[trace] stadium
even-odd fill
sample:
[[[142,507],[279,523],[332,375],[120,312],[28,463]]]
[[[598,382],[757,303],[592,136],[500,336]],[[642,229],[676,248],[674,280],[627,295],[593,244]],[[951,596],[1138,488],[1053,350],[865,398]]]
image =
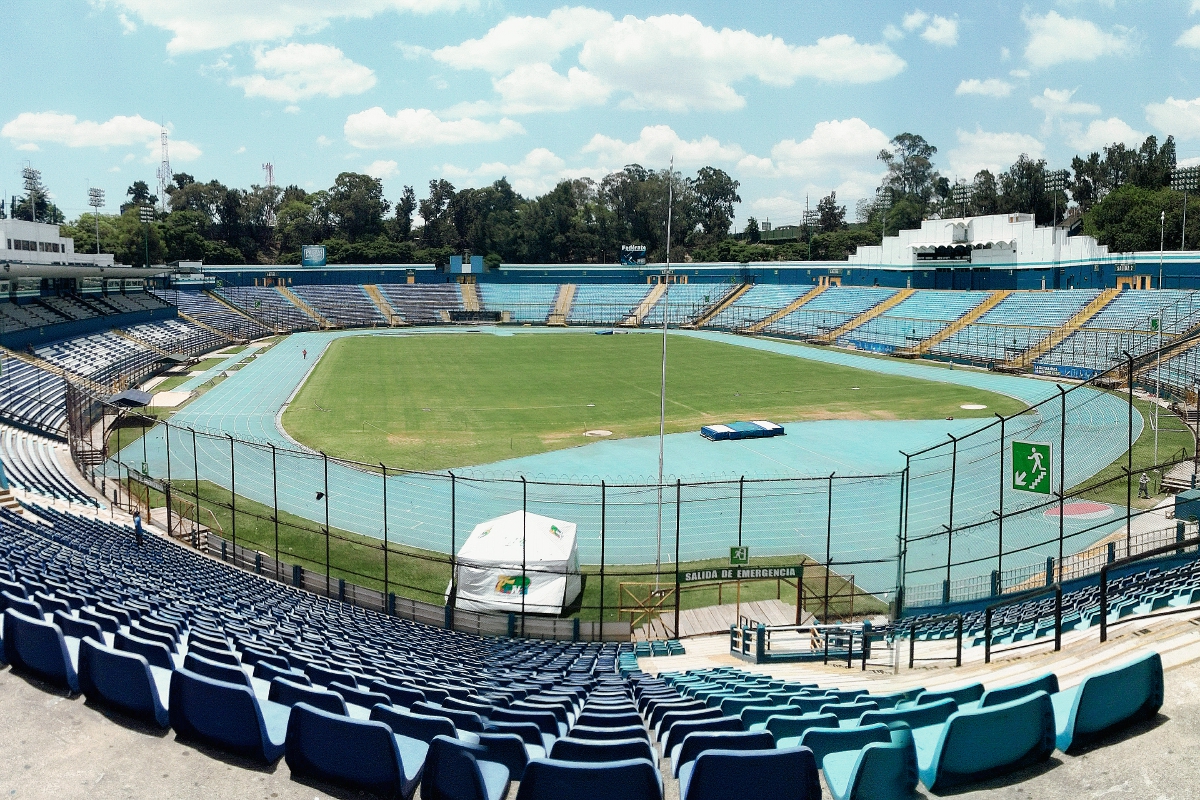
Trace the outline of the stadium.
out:
[[[889,720],[948,735],[955,707],[1017,709],[1040,701],[1054,674],[1002,689],[988,676],[993,659],[1053,657],[1139,626],[1169,630],[1193,612],[1196,364],[1200,293],[1113,285],[1149,254],[1098,255],[1092,264],[1012,270],[1017,288],[1069,270],[1098,276],[1090,289],[913,289],[929,272],[827,264],[502,268],[491,274],[456,258],[451,267],[254,269],[189,266],[134,278],[76,278],[71,288],[2,303],[6,565],[5,658],[15,668],[222,747],[233,741],[214,711],[234,669],[253,702],[338,709],[384,722],[403,739],[440,713],[514,771],[513,751],[536,757],[582,737],[580,760],[642,751],[628,736],[671,756],[673,719],[736,749],[763,738],[873,754],[905,750]],[[563,676],[537,690],[516,672],[503,684],[453,684],[403,660],[392,642],[442,641],[460,670],[477,657],[517,654]],[[1162,702],[1160,651],[1117,670],[1078,678],[1148,684],[1127,719],[1142,719]],[[467,541],[508,514],[518,519],[518,555],[491,566]],[[546,518],[571,527],[572,554],[555,562],[526,530]],[[698,433],[742,419],[782,422],[782,437],[722,439]],[[1018,446],[1045,446],[1044,489],[1021,489]],[[841,744],[803,733],[828,717],[860,720]],[[368,787],[350,753],[314,769]],[[1172,259],[1172,281],[1188,284],[1200,254],[1185,252]],[[505,725],[528,721],[543,726],[510,753]],[[150,550],[131,549],[130,513],[153,531]],[[313,614],[325,619],[321,645],[300,645]],[[271,759],[270,722],[260,743],[234,751]],[[980,680],[966,685],[953,667],[922,675],[918,662],[954,665]],[[861,779],[825,757],[825,781]],[[1141,472],[1154,475],[1149,500],[1132,498]],[[924,784],[971,780],[932,769]],[[804,677],[853,686],[826,693]],[[155,681],[139,695],[136,664]],[[66,641],[65,659],[38,642]],[[738,667],[708,656],[725,650]]]

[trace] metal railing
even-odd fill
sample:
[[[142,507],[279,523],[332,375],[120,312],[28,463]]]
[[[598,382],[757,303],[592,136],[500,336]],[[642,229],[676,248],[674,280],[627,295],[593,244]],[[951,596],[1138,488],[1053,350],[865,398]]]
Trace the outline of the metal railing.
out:
[[[1056,582],[1047,586],[1020,593],[988,606],[985,610],[985,663],[990,663],[992,652],[992,620],[995,611],[1000,608],[1025,602],[1052,592],[1055,596],[1054,633],[1055,631],[1054,648],[1056,652],[1061,650],[1062,618],[1062,588],[1061,583]],[[1009,650],[1018,649],[1038,643],[1036,635],[1037,623],[1035,618],[1034,623],[1034,641],[1008,648]]]
[[[919,628],[954,619],[956,623],[956,650],[954,658],[956,667],[961,667],[962,663],[963,618],[960,613],[943,615],[911,621],[909,625],[909,649],[908,668],[912,669],[916,661],[934,661],[947,660],[948,657],[915,659],[915,644]]]

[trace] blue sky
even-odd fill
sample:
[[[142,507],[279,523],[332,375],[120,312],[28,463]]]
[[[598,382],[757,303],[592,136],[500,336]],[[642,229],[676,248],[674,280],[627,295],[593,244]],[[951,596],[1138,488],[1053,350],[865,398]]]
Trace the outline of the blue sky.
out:
[[[0,38],[8,67],[0,108],[0,192],[19,193],[21,167],[34,165],[69,218],[85,210],[88,184],[104,187],[112,212],[133,180],[156,181],[159,121],[170,130],[172,169],[242,187],[263,182],[262,162],[273,161],[277,183],[324,189],[343,170],[366,171],[381,177],[390,200],[410,183],[421,197],[430,178],[447,177],[457,186],[483,185],[505,174],[522,194],[540,194],[565,177],[598,176],[631,162],[661,169],[672,156],[687,174],[704,164],[719,166],[741,181],[740,221],[750,214],[785,225],[832,188],[848,205],[872,192],[882,171],[875,155],[896,132],[918,132],[938,147],[937,166],[947,177],[970,177],[981,167],[1004,168],[1023,151],[1065,168],[1072,156],[1120,139],[1135,144],[1147,134],[1175,134],[1182,162],[1200,162],[1200,0],[1066,0],[1033,6],[1019,3],[774,2],[508,3],[478,0],[101,0],[16,1],[8,4]]]

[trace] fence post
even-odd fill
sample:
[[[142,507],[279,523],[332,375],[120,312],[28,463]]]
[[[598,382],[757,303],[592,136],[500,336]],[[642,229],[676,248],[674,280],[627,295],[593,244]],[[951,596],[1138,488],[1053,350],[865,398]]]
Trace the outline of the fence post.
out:
[[[954,504],[956,485],[957,451],[957,438],[952,435],[947,434],[952,441],[952,458],[950,491],[947,532],[947,557],[945,587],[944,592],[945,602],[949,603],[949,587],[951,578]]]
[[[1115,542],[1109,542],[1107,545],[1107,563],[1112,563],[1116,558],[1115,552],[1116,550],[1115,546]]]
[[[330,582],[331,578],[330,561],[330,530],[328,472],[328,455],[322,452],[323,461],[324,487],[325,525],[325,551],[326,573],[326,592],[327,598],[330,594]]]
[[[743,540],[743,518],[744,496],[744,482],[745,480],[744,475],[739,478],[739,500],[738,523],[738,546],[741,547]]]
[[[910,625],[909,648],[909,664],[908,666],[910,670],[914,667],[915,659],[915,641],[917,624],[914,620]]]
[[[272,458],[272,474],[273,508],[274,546],[274,554],[276,569],[276,579],[280,580],[279,541],[279,525],[278,492],[276,460],[276,447],[272,442],[271,446]]]
[[[381,462],[380,463],[382,474],[382,502],[383,524],[383,562],[384,594],[386,595],[389,590],[389,563],[388,538],[387,474],[385,465]],[[453,596],[453,586],[451,593]]]
[[[1056,652],[1061,650],[1062,634],[1062,589],[1061,583],[1056,587],[1055,604],[1055,646],[1054,648]]]
[[[908,475],[908,457],[906,453],[906,468],[900,475],[900,495],[898,521],[897,546],[897,575],[895,601],[893,605],[893,620],[898,619],[901,615],[903,607],[903,602],[905,578],[904,553],[905,549],[904,542],[904,523],[906,515],[906,487]],[[800,624],[798,614],[796,624]]]
[[[456,607],[457,587],[456,522],[457,522],[456,501],[456,476],[450,471],[451,485],[451,551],[450,555],[451,569],[451,581],[450,604]]]
[[[1004,491],[1006,478],[1005,469],[1005,434],[1006,420],[1004,416],[998,413],[996,415],[1000,420],[1000,436],[999,459],[1000,464],[999,489],[998,529],[997,550],[997,574],[1003,574],[1003,555],[1004,551],[1003,538],[1004,516]]]
[[[234,562],[236,566],[236,482],[234,448],[234,441],[231,434],[227,434],[229,439],[230,449],[231,485],[231,530],[234,558]]]
[[[680,584],[679,575],[680,567],[679,562],[680,556],[681,520],[681,481],[677,477],[676,488],[676,510],[675,555],[674,563],[675,571],[674,612],[674,638],[679,639],[679,619],[681,611]]]
[[[944,579],[942,583],[942,601],[943,605],[948,605],[950,601],[950,582],[948,579]]]
[[[600,484],[601,492],[601,514],[600,537],[601,550],[600,567],[599,613],[600,641],[603,642],[603,628],[605,613],[605,559],[606,529],[606,484],[603,479]]]
[[[1176,542],[1183,542],[1185,537],[1185,523],[1181,520],[1176,521]],[[1174,551],[1178,555],[1182,554],[1185,551],[1181,548]]]
[[[825,556],[824,596],[822,622],[827,624],[829,617],[831,554],[832,508],[832,501],[833,481],[835,473],[831,473],[828,479],[827,502],[827,528]]]
[[[1060,583],[1064,576],[1064,541],[1065,519],[1065,447],[1066,409],[1066,391],[1056,383],[1056,387],[1060,393],[1061,408],[1059,462],[1059,516],[1058,567],[1060,571]]]
[[[1000,589],[1001,573],[997,570],[993,570],[991,574],[991,585],[990,596],[994,597],[999,596],[1001,592]]]
[[[526,599],[528,591],[526,537],[527,511],[527,482],[524,476],[521,476],[522,492],[522,566],[521,596],[521,637],[525,636]]]
[[[170,441],[169,434],[170,426],[168,422],[164,422],[165,445],[166,453],[166,459],[167,481],[169,485],[172,479],[170,448]]]
[[[1133,357],[1127,351],[1123,351],[1127,358],[1128,395],[1127,412],[1127,463],[1126,467],[1127,489],[1126,520],[1126,537],[1127,555],[1131,555],[1131,516],[1132,494],[1132,457],[1133,435],[1133,413],[1134,407],[1133,390],[1134,386]]]
[[[1054,580],[1055,560],[1053,556],[1048,556],[1046,560],[1045,569],[1045,586],[1049,586],[1053,584]]]
[[[802,625],[803,603],[803,591],[804,569],[805,565],[802,561],[798,567],[796,579],[797,580],[795,625]]]
[[[195,527],[193,539],[193,546],[198,548],[200,521],[200,507],[197,442],[195,428],[189,428],[192,438],[193,449],[194,471]]]

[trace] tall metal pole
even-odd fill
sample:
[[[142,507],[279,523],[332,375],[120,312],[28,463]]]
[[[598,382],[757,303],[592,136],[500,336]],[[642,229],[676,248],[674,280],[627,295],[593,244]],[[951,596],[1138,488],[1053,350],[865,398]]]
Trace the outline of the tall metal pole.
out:
[[[451,552],[450,556],[452,573],[451,580],[451,602],[456,604],[457,580],[456,541],[456,476],[450,471],[451,485]]]
[[[274,554],[276,578],[278,581],[281,577],[279,553],[279,518],[278,495],[277,469],[276,462],[276,447],[272,442],[271,446],[272,456],[272,473],[273,507],[274,547]]]
[[[325,539],[326,583],[327,597],[331,595],[330,545],[330,526],[329,503],[328,468],[328,456],[323,451],[324,487],[325,525]]]
[[[231,507],[232,559],[235,566],[237,565],[236,540],[236,475],[234,451],[234,441],[232,435],[227,434],[229,439],[230,447],[231,489]]]
[[[383,523],[383,550],[384,582],[383,597],[385,609],[387,605],[389,582],[388,524],[387,487],[387,476],[386,465],[380,462],[382,473],[382,501]],[[452,582],[453,580],[453,569],[452,571]],[[451,594],[453,597],[453,590]]]
[[[673,198],[673,156],[668,171],[668,206],[665,267],[662,277],[665,286],[663,298],[663,327],[660,393],[660,426],[658,464],[656,549],[655,572],[655,591],[659,589],[661,566],[662,528],[662,509],[664,470],[665,426],[665,389],[667,362],[667,341],[669,310],[669,294],[671,280],[670,253]]]
[[[832,519],[832,499],[833,481],[835,473],[831,473],[828,479],[827,500],[827,531],[826,540],[823,615],[822,622],[827,624],[829,616],[831,553]]]
[[[192,438],[194,466],[194,499],[196,540],[195,538],[194,546],[198,546],[198,542],[200,522],[200,513],[199,509],[200,503],[198,469],[198,457],[196,433],[194,428],[189,428]],[[207,540],[204,547],[207,552]]]
[[[1159,460],[1158,453],[1159,431],[1159,415],[1161,395],[1161,366],[1162,344],[1162,320],[1160,315],[1158,322],[1158,337],[1156,359],[1156,389],[1154,413],[1154,458],[1155,472],[1159,474],[1159,479],[1161,484],[1161,474],[1158,468]]]
[[[1133,449],[1134,371],[1133,356],[1127,351],[1123,351],[1127,358],[1128,396],[1127,421],[1127,480],[1126,545],[1126,556],[1131,555],[1131,545],[1132,541],[1131,532],[1132,480]]]
[[[677,640],[679,637],[679,619],[681,611],[681,604],[679,574],[680,567],[681,509],[681,481],[677,477],[676,486],[676,517],[674,570],[675,574],[675,590],[674,594],[675,616],[674,635]]]
[[[1004,545],[1003,540],[1004,513],[1005,463],[1005,430],[1006,420],[1000,413],[995,414],[1000,420],[1000,440],[999,457],[1000,465],[999,490],[998,535],[997,559],[998,589],[997,594],[1003,594],[1002,582]]]
[[[1065,507],[1065,441],[1066,419],[1066,392],[1061,385],[1055,384],[1060,393],[1060,436],[1059,461],[1059,524],[1058,565],[1059,583],[1064,579],[1065,573],[1063,561],[1064,551]]]
[[[600,486],[601,490],[601,514],[600,537],[601,552],[600,567],[599,618],[599,625],[600,641],[603,641],[603,637],[605,586],[605,569],[606,521],[606,485],[603,479]]]
[[[525,637],[526,598],[529,586],[527,574],[526,530],[527,518],[527,483],[525,477],[521,475],[522,491],[522,570],[521,593],[521,636]]]
[[[1160,268],[1158,289],[1163,289],[1163,253],[1165,242],[1165,210],[1161,212],[1160,219]]]

